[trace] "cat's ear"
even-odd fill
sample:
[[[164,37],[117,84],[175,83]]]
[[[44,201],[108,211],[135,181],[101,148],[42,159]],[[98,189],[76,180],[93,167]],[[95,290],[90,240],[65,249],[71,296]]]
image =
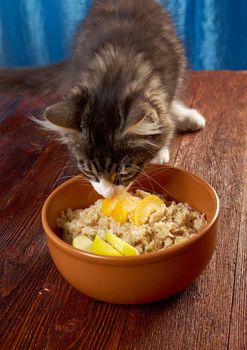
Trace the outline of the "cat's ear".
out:
[[[148,106],[143,105],[139,110],[133,110],[127,118],[127,120],[124,132],[124,136],[132,134],[133,135],[148,136],[159,134],[160,134],[162,128],[159,117],[157,113],[150,105]]]
[[[66,99],[55,104],[47,108],[46,109],[44,114],[47,120],[51,123],[56,127],[61,128],[76,130],[80,130],[81,117],[89,101],[89,96],[87,88],[83,86],[84,87],[76,87],[72,89]]]
[[[71,103],[66,100],[59,102],[49,107],[47,107],[44,114],[47,120],[55,126],[61,128],[70,129],[74,129],[76,130],[80,128],[80,121],[77,115],[74,107]]]

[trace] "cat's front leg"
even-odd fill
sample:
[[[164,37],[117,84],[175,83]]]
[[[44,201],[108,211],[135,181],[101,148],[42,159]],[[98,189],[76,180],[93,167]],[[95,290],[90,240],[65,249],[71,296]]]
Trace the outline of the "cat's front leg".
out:
[[[167,146],[166,146],[162,148],[158,153],[155,158],[154,157],[150,163],[151,164],[163,164],[169,162],[170,158],[170,155],[169,150]]]
[[[205,119],[196,109],[192,109],[185,106],[181,101],[175,100],[172,102],[171,109],[171,113],[177,129],[179,131],[194,131],[202,129],[205,127]]]

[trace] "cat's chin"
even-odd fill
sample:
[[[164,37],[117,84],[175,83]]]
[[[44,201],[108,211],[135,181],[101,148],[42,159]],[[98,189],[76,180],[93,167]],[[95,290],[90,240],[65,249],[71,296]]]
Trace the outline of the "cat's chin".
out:
[[[90,181],[92,185],[96,192],[103,196],[105,198],[110,198],[116,195],[118,195],[125,191],[126,191],[127,188],[123,186],[117,186],[101,178],[99,182]]]

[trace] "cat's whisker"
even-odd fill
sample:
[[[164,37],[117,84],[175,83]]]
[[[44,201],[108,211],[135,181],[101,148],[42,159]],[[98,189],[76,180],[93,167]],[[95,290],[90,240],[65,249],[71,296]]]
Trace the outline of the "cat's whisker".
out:
[[[79,184],[86,187],[91,187],[93,186],[89,183],[91,182],[86,182],[78,181]]]
[[[148,178],[148,176],[145,171],[145,170],[140,167],[137,165],[133,163],[125,163],[125,165],[132,167],[134,168],[132,169],[137,169],[139,173],[140,174],[141,174]],[[140,175],[134,180],[132,181],[136,183],[137,183],[138,180],[137,180]],[[152,188],[153,188],[152,185],[153,184],[149,181]]]
[[[60,181],[68,179],[74,177],[76,175],[73,171],[73,174],[60,176],[56,179],[55,184]],[[66,173],[67,167],[63,167],[65,168],[60,170],[63,170],[63,174],[64,174]],[[70,170],[72,169],[67,169],[69,170]]]
[[[150,192],[150,188],[143,186],[143,185],[137,178],[134,182],[134,188],[137,187],[141,187],[142,189],[143,190],[149,192]]]
[[[157,181],[153,178],[152,177],[152,181],[157,185],[158,185],[160,189],[166,193],[169,197],[173,197],[164,186],[163,186]]]
[[[67,176],[59,177],[58,180],[57,178],[53,184],[55,186],[60,182],[67,180],[73,177],[69,175]]]
[[[92,187],[90,183],[88,182],[84,182],[78,181],[78,184],[86,187]]]
[[[81,173],[79,176],[78,174],[78,182],[85,186],[85,185],[89,187],[93,187],[92,186],[89,180],[85,179]]]
[[[89,179],[88,181],[83,175],[79,173],[77,176],[79,181],[84,182],[85,182],[89,183]]]
[[[93,187],[89,184],[78,183],[78,185],[84,188],[91,188]]]
[[[161,174],[163,174],[168,170],[166,169],[161,169],[160,171],[151,172],[150,171],[149,176],[152,180],[154,176],[155,177]]]
[[[65,169],[60,169],[62,170],[60,174],[62,176],[69,176],[73,177],[78,175],[78,173],[73,170],[75,169],[71,169],[63,168]]]
[[[152,183],[149,178],[148,174],[146,173],[144,169],[143,169],[139,166],[135,164],[130,164],[128,165],[132,166],[138,170],[139,172],[140,173],[147,178],[153,191],[154,191],[154,189]]]
[[[150,177],[153,176],[160,175],[158,174],[163,173],[167,171],[169,169],[164,168],[161,164],[160,166],[155,167],[155,169],[152,169],[148,170],[148,174]]]
[[[161,172],[153,173],[146,173],[148,174],[144,176],[148,176],[151,180],[153,176],[156,176],[163,173],[163,171],[159,171]],[[140,174],[140,178],[143,177],[143,174]]]
[[[169,192],[166,190],[164,186],[160,185],[160,183],[154,179],[154,177],[166,171],[168,169],[165,169],[161,166],[155,169],[153,170],[155,171],[150,171],[150,173],[147,173],[146,171],[135,164],[132,164],[132,166],[136,167],[140,172],[139,180],[142,178],[147,178],[152,188],[152,191],[155,192],[153,185],[153,183],[154,183],[159,186],[160,189],[170,196],[171,196]],[[137,180],[135,180],[135,182],[140,184],[141,183]]]

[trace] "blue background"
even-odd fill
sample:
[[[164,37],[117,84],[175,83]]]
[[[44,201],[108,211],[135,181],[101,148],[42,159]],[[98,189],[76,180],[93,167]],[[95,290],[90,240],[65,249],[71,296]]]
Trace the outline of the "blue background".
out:
[[[0,0],[0,66],[21,66],[42,65],[59,61],[68,55],[70,46],[74,32],[82,18],[84,17],[91,5],[91,0]],[[166,5],[175,20],[178,33],[185,42],[190,67],[196,69],[247,69],[247,0],[165,0],[161,3]]]

